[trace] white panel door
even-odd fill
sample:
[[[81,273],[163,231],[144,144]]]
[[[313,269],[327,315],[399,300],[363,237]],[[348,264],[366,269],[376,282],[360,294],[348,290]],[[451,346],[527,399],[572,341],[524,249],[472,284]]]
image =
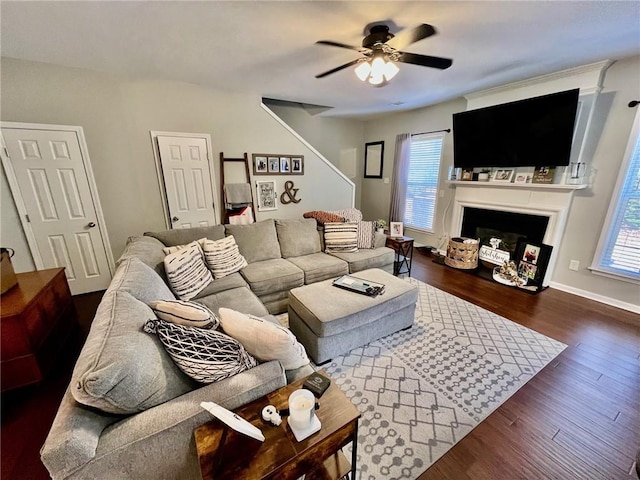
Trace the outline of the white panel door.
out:
[[[77,131],[66,131],[12,128],[2,127],[2,132],[8,161],[5,165],[16,203],[24,209],[21,215],[27,237],[31,239],[30,245],[36,266],[40,268],[64,267],[72,295],[106,289],[111,279],[108,257],[91,190]]]
[[[206,142],[205,138],[187,137],[178,137],[158,135],[157,139],[171,224],[171,228],[186,228],[200,226],[208,226],[216,224],[216,218],[214,208],[214,197],[212,185],[212,179]]]

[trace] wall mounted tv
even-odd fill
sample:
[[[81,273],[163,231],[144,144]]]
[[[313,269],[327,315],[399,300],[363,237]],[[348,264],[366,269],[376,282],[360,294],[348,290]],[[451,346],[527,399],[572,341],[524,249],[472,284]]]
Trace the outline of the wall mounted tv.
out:
[[[454,166],[464,168],[489,167],[560,166],[567,166],[569,162],[578,106],[579,88],[556,93],[458,113],[453,115]]]

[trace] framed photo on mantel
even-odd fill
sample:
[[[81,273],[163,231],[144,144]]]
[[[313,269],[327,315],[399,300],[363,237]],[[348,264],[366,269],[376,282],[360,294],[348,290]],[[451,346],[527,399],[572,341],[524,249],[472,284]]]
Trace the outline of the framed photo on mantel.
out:
[[[532,183],[537,184],[552,184],[554,179],[555,169],[554,167],[542,166],[544,167],[535,167],[532,179]]]

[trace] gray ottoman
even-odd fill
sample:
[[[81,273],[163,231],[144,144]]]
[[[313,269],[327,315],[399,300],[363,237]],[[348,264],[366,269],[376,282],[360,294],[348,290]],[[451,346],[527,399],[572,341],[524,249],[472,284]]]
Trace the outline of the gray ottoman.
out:
[[[417,291],[416,287],[380,269],[370,269],[355,273],[353,276],[385,285],[385,293],[374,298],[332,286],[332,279],[292,289],[289,293],[288,315],[290,329],[305,347],[309,355],[316,364],[321,364],[337,356],[382,337],[411,326],[414,320]]]

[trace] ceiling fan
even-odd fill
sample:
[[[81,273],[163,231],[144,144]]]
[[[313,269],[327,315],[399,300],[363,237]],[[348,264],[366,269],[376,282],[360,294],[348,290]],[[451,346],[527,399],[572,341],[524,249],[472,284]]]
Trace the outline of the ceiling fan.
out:
[[[452,59],[409,53],[400,50],[411,44],[436,34],[435,28],[425,23],[411,29],[406,29],[395,35],[390,33],[388,25],[380,24],[371,27],[368,35],[362,40],[362,47],[352,46],[337,42],[324,40],[317,41],[316,44],[326,45],[359,51],[364,56],[357,59],[317,75],[316,78],[322,78],[354,65],[359,65],[355,70],[356,75],[363,81],[367,81],[376,86],[383,86],[400,71],[395,64],[397,62],[441,69],[446,69],[452,65]]]

